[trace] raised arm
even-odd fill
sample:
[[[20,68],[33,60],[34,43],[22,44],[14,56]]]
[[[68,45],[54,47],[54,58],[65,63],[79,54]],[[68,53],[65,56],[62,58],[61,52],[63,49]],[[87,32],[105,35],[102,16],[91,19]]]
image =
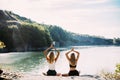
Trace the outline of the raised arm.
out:
[[[77,55],[76,61],[77,60],[78,61],[80,54],[77,50],[76,52],[73,48],[73,53],[74,51]]]
[[[56,49],[55,47],[55,52],[56,50],[57,52],[57,56],[56,56],[55,60],[56,62],[60,54],[59,50],[57,50]]]
[[[52,45],[43,52],[45,57],[46,57],[47,61],[48,60],[47,56],[48,52],[52,47],[53,49],[53,45],[51,44]]]
[[[69,61],[70,59],[68,55],[71,51],[71,50],[66,53],[66,57]]]

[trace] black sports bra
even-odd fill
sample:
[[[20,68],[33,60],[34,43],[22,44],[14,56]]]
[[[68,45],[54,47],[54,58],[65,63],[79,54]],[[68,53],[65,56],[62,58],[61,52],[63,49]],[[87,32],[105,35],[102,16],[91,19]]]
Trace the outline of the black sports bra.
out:
[[[73,66],[70,64],[69,66],[72,68],[76,68],[76,64],[75,66]]]

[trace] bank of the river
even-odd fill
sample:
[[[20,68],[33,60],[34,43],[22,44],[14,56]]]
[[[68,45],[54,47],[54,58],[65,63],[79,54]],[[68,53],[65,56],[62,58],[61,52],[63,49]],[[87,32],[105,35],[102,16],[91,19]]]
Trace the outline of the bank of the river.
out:
[[[25,76],[20,78],[20,80],[106,80],[100,77],[101,76],[93,75],[88,75],[74,76],[70,76],[66,77],[60,76],[49,76],[35,75],[25,75]]]
[[[62,76],[51,76],[37,75],[33,74],[35,75],[31,74],[23,73],[15,72],[3,71],[0,75],[0,80],[105,80],[103,78],[97,75],[87,75],[73,76],[64,77]]]
[[[38,52],[12,52],[8,54],[0,53],[0,69],[6,69],[11,71],[6,72],[6,70],[3,70],[4,74],[0,75],[2,76],[0,77],[7,78],[15,80],[49,80],[49,78],[52,78],[52,80],[72,80],[103,80],[105,79],[101,79],[100,76],[93,75],[96,74],[101,74],[101,71],[110,72],[114,72],[115,70],[115,65],[120,62],[120,57],[119,59],[120,53],[120,47],[112,46],[107,47],[105,46],[88,46],[90,47],[82,46],[75,46],[75,49],[80,52],[80,58],[77,65],[77,70],[81,71],[80,72],[80,76],[78,77],[66,77],[58,76],[52,77],[44,76],[43,77],[42,72],[46,72],[48,69],[48,65],[46,60],[43,54],[44,53]],[[68,48],[62,48],[62,49],[59,59],[56,63],[56,71],[59,73],[63,73],[63,74],[68,72],[69,70],[69,65],[65,55],[65,53],[70,49]],[[63,50],[64,49],[68,49],[68,50]],[[104,77],[103,74],[102,76]],[[120,79],[115,79],[118,80]],[[109,80],[108,78],[107,80]]]

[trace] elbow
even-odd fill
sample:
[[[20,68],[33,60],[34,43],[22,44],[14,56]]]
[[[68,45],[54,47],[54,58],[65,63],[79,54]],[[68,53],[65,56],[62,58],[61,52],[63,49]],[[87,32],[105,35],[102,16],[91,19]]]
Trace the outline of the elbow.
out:
[[[43,54],[46,54],[46,51],[44,51]]]
[[[66,53],[65,55],[67,56],[69,54]]]
[[[45,54],[45,51],[42,52]]]

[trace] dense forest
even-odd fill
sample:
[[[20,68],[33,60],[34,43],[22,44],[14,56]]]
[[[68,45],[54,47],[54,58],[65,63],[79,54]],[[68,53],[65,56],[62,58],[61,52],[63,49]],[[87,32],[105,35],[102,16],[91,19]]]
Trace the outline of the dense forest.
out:
[[[70,46],[90,45],[120,45],[120,38],[110,39],[105,39],[107,38],[97,36],[83,35],[70,32],[67,31],[58,26],[54,25],[40,24],[36,22],[31,20],[24,17],[22,17],[10,11],[6,11],[0,10],[0,41],[5,42],[3,43],[7,46],[3,49],[0,49],[0,52],[4,52],[19,51],[33,51],[42,50],[51,44],[52,41],[55,41],[57,46],[57,47]]]

